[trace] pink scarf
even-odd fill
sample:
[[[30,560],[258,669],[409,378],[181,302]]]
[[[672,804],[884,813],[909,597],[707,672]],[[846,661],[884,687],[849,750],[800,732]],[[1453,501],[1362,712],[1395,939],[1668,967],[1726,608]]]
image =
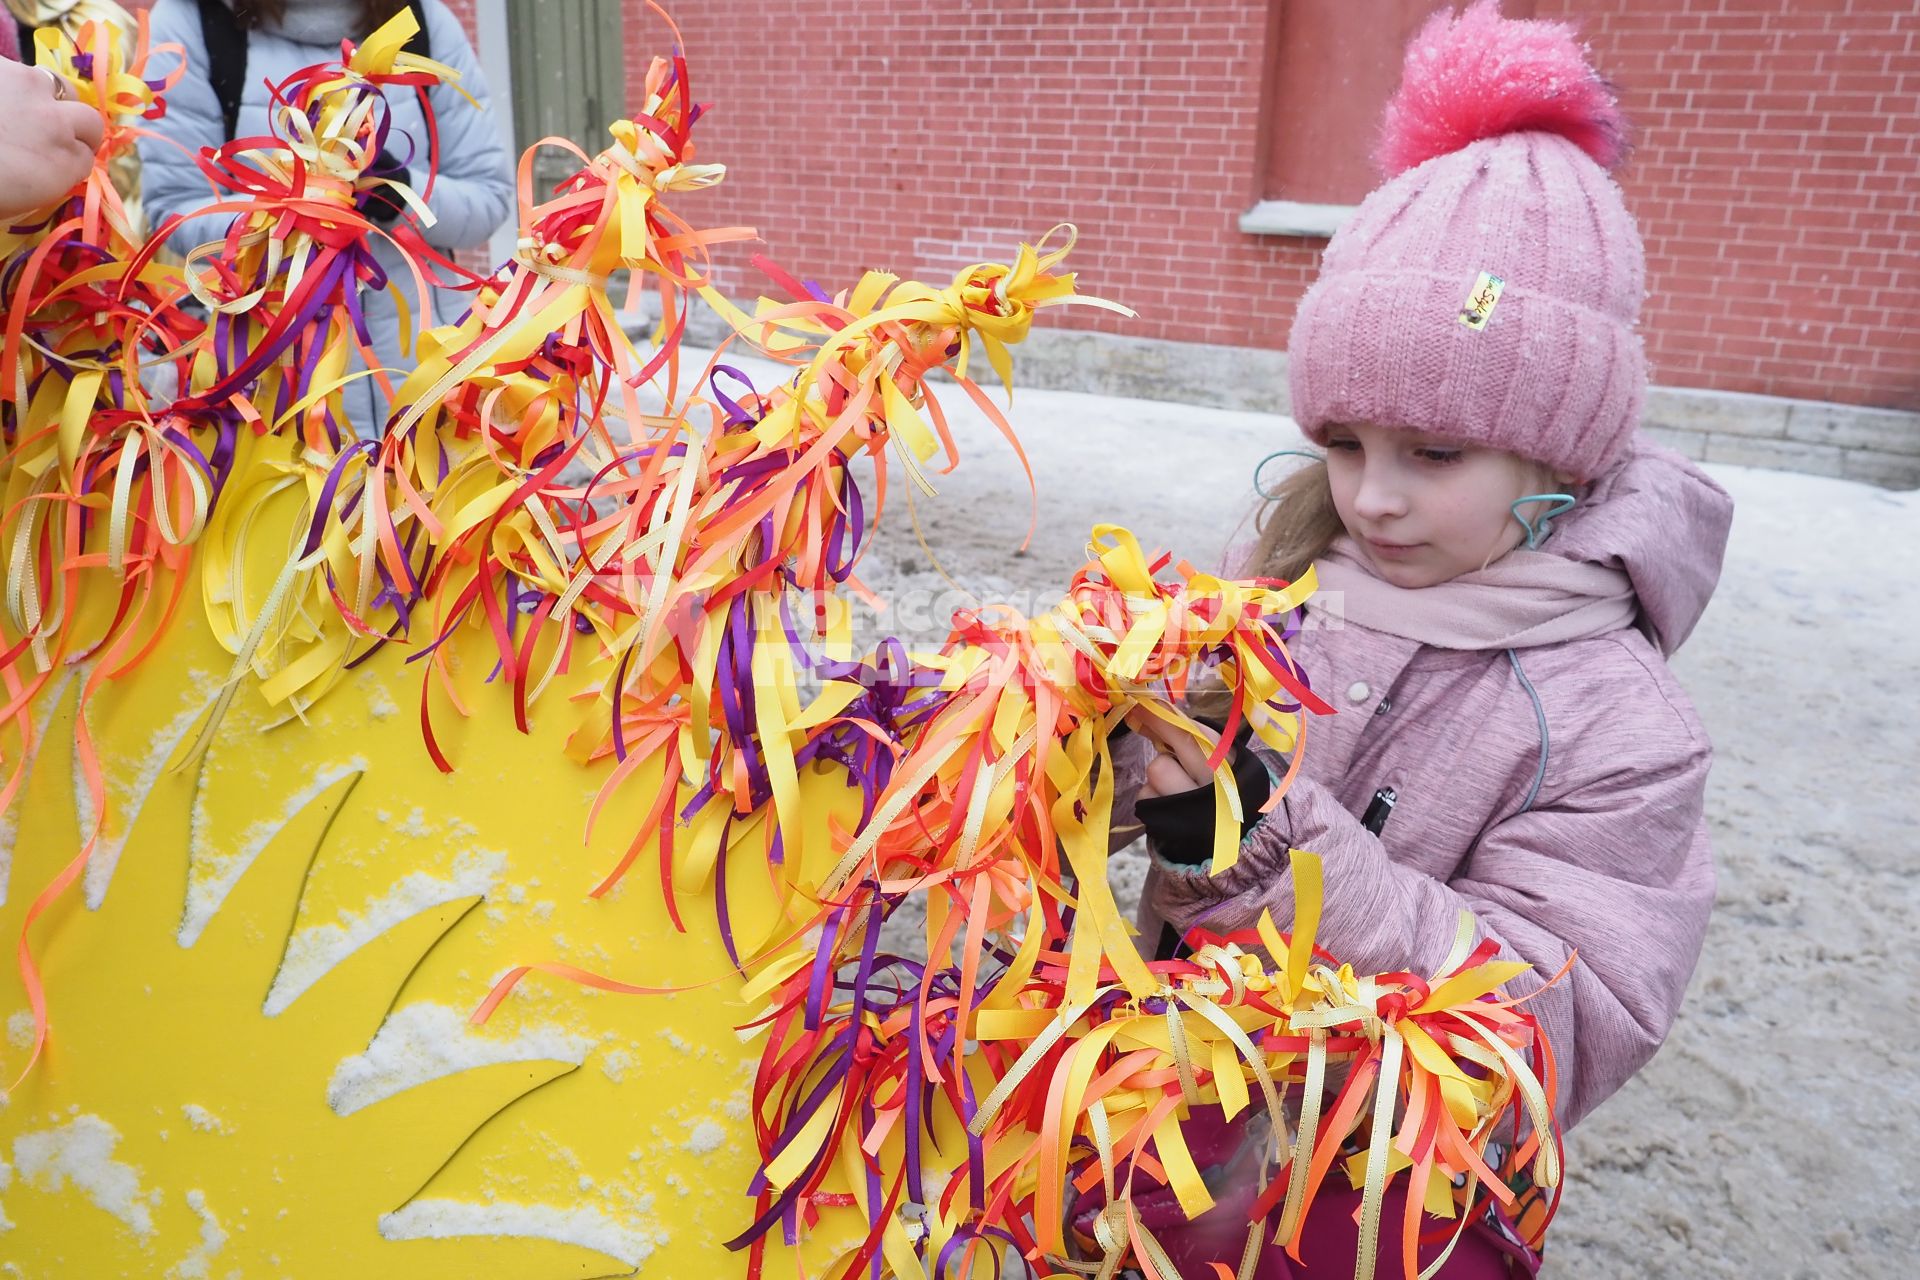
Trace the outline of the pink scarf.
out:
[[[1373,574],[1356,542],[1343,536],[1315,563],[1320,589],[1308,606],[1331,622],[1345,621],[1438,648],[1475,651],[1539,647],[1608,634],[1634,625],[1638,610],[1636,594],[1624,569],[1570,560],[1546,552],[1515,549],[1487,567],[1429,587],[1408,589],[1385,582]]]

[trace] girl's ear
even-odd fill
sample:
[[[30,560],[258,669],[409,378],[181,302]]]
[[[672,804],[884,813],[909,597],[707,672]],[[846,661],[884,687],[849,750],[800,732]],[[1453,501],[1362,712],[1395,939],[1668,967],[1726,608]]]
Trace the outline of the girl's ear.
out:
[[[1575,482],[1569,474],[1555,469],[1545,463],[1535,462],[1530,483],[1536,487],[1531,491],[1540,492],[1558,491],[1571,493]]]

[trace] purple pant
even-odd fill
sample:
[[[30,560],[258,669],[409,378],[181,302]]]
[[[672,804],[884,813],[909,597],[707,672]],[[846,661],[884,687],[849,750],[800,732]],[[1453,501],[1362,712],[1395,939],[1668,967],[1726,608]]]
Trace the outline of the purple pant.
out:
[[[1143,1222],[1163,1246],[1185,1280],[1215,1280],[1211,1262],[1224,1263],[1230,1274],[1238,1266],[1259,1181],[1249,1155],[1260,1145],[1242,1123],[1222,1125],[1216,1112],[1200,1111],[1187,1125],[1188,1142],[1216,1200],[1215,1208],[1198,1219],[1187,1221],[1170,1188],[1156,1188],[1133,1198]],[[1294,1263],[1281,1244],[1265,1244],[1254,1273],[1258,1280],[1348,1280],[1354,1273],[1358,1251],[1357,1216],[1363,1197],[1337,1168],[1330,1171],[1308,1211],[1301,1241],[1301,1263]],[[1533,1275],[1536,1267],[1522,1248],[1509,1243],[1490,1227],[1477,1222],[1468,1226],[1435,1280],[1519,1280]],[[1400,1240],[1407,1185],[1404,1176],[1390,1186],[1384,1198],[1374,1275],[1380,1280],[1398,1280],[1402,1275]],[[1097,1187],[1074,1204],[1076,1234],[1089,1241],[1104,1193]],[[1445,1248],[1445,1236],[1440,1243],[1418,1248],[1419,1265],[1424,1268]],[[1423,1216],[1422,1233],[1455,1227],[1458,1222]],[[1278,1215],[1266,1227],[1270,1237]]]
[[[1301,1263],[1295,1263],[1280,1244],[1266,1244],[1254,1272],[1258,1280],[1346,1280],[1353,1276],[1358,1249],[1357,1214],[1363,1197],[1339,1178],[1322,1187],[1307,1216],[1301,1244]],[[1244,1218],[1211,1231],[1203,1219],[1195,1223],[1156,1230],[1155,1234],[1186,1280],[1214,1280],[1210,1262],[1221,1261],[1231,1270],[1237,1266],[1245,1237]],[[1487,1227],[1469,1225],[1435,1280],[1508,1280],[1529,1274],[1523,1267],[1509,1271],[1509,1255],[1503,1243]],[[1406,1194],[1404,1179],[1386,1192],[1374,1274],[1377,1280],[1401,1280],[1400,1229]],[[1424,1270],[1445,1246],[1443,1242],[1418,1249],[1419,1266]],[[1422,1230],[1455,1225],[1426,1217]]]

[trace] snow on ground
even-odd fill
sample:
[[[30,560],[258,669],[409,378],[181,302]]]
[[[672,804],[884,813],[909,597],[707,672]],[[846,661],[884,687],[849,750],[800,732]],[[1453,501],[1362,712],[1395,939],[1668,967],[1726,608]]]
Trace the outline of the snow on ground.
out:
[[[1910,1207],[1920,1200],[1920,1165],[1910,1141],[1920,1129],[1920,971],[1910,945],[1920,908],[1909,805],[1920,754],[1920,562],[1920,492],[1893,493],[1835,480],[1729,467],[1708,467],[1739,503],[1720,593],[1674,667],[1696,701],[1717,748],[1708,806],[1719,869],[1719,895],[1704,957],[1675,1031],[1654,1063],[1573,1135],[1566,1209],[1556,1229],[1556,1272],[1565,1278],[1657,1274],[1709,1277],[1908,1277],[1914,1252]]]

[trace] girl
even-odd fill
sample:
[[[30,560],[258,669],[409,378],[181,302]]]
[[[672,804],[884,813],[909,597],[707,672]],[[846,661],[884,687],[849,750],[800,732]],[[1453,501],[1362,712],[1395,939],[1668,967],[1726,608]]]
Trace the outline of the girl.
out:
[[[1699,953],[1715,887],[1702,804],[1710,757],[1708,737],[1665,662],[1697,623],[1717,580],[1732,510],[1727,494],[1686,462],[1635,437],[1647,374],[1635,325],[1643,289],[1642,243],[1609,172],[1622,159],[1624,125],[1612,96],[1565,25],[1503,20],[1485,4],[1434,17],[1409,48],[1403,85],[1387,112],[1379,155],[1389,176],[1331,241],[1289,337],[1293,415],[1326,458],[1292,475],[1266,509],[1252,572],[1291,579],[1313,563],[1322,589],[1293,655],[1340,714],[1309,724],[1302,774],[1271,814],[1250,819],[1238,865],[1216,876],[1206,863],[1212,808],[1189,803],[1208,775],[1200,750],[1143,723],[1153,748],[1137,808],[1154,857],[1140,916],[1147,942],[1200,925],[1217,933],[1292,916],[1289,848],[1318,852],[1326,869],[1322,943],[1359,972],[1434,972],[1451,947],[1463,908],[1506,957],[1534,967],[1508,994],[1538,987],[1578,952],[1567,975],[1531,1002],[1560,1063],[1559,1123],[1571,1127],[1647,1062],[1668,1032]],[[1252,1194],[1243,1133],[1217,1130],[1209,1144],[1220,1207],[1188,1225],[1170,1199],[1146,1209],[1149,1224],[1186,1276],[1237,1263]],[[1257,1264],[1261,1278],[1352,1274],[1356,1194],[1334,1182],[1308,1216],[1302,1269],[1269,1244]],[[1496,1212],[1468,1230],[1439,1275],[1450,1278],[1531,1274],[1539,1262],[1524,1233]],[[1399,1275],[1398,1251],[1386,1247],[1378,1274]]]
[[[182,255],[225,234],[233,215],[190,216],[214,202],[213,190],[193,159],[204,148],[271,133],[269,86],[312,64],[339,61],[342,40],[361,41],[409,4],[406,0],[156,0],[151,13],[152,44],[178,44],[184,51],[186,73],[167,96],[167,112],[140,141],[144,202],[150,226],[157,228],[173,214],[188,215],[168,239],[168,248]],[[414,0],[424,29],[411,46],[460,73],[458,85],[438,85],[428,91],[438,132],[438,170],[427,203],[437,220],[421,234],[441,251],[482,246],[512,210],[513,175],[501,125],[489,109],[486,85],[466,33],[442,0]],[[430,146],[425,116],[413,91],[386,91],[393,127],[388,147],[369,168],[426,196]],[[372,349],[396,386],[410,367],[404,360],[400,318],[392,292],[367,290],[362,296]],[[379,433],[387,407],[372,378],[361,378],[344,389],[346,415],[362,436]],[[380,236],[371,243],[379,263],[417,311],[412,274],[399,251]],[[410,317],[413,331],[457,320],[467,307],[465,294],[439,289],[433,299],[435,315]],[[403,211],[391,199],[368,204],[375,222],[392,223]]]

